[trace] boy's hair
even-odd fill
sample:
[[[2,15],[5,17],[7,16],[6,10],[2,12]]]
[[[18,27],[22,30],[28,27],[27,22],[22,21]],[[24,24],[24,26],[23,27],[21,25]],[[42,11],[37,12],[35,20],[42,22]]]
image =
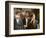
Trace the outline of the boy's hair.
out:
[[[13,14],[17,14],[22,12],[21,11],[17,11]]]

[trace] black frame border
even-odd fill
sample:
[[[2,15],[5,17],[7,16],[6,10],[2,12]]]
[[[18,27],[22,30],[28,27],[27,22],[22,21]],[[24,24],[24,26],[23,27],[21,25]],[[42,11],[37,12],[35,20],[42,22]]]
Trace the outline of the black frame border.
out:
[[[26,36],[30,35],[28,36],[32,35],[30,36],[35,35],[45,35],[45,3],[41,3],[31,2],[26,2],[14,1],[5,1],[5,36],[8,37],[19,36]],[[18,3],[29,4],[34,4],[43,5],[43,33],[39,33],[29,34],[25,34],[13,35],[9,35],[9,3]]]

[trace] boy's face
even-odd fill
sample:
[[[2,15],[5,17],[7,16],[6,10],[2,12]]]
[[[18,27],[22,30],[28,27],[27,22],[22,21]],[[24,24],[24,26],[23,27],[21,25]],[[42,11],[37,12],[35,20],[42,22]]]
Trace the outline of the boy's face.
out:
[[[29,13],[27,11],[26,16],[27,19],[29,17]]]
[[[25,16],[27,14],[24,12],[22,12],[22,15]]]
[[[23,18],[25,18],[26,13],[24,12],[22,12]]]
[[[15,18],[21,19],[20,18],[21,13],[17,13],[19,14],[15,14]]]

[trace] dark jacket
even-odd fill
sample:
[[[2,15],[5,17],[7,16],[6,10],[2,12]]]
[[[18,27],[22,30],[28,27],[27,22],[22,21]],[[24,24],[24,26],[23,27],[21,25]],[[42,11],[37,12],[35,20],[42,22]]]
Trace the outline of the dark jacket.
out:
[[[23,29],[24,27],[22,19],[19,19],[19,20],[18,24],[16,19],[14,19],[14,29]]]

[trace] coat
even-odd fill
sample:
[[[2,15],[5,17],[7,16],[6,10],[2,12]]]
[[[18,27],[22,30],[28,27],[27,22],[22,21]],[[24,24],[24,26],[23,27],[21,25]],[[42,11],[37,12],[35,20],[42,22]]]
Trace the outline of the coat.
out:
[[[19,21],[17,23],[17,19],[14,19],[14,29],[24,29],[24,25],[26,24],[24,19],[22,20],[23,19],[18,19]]]

